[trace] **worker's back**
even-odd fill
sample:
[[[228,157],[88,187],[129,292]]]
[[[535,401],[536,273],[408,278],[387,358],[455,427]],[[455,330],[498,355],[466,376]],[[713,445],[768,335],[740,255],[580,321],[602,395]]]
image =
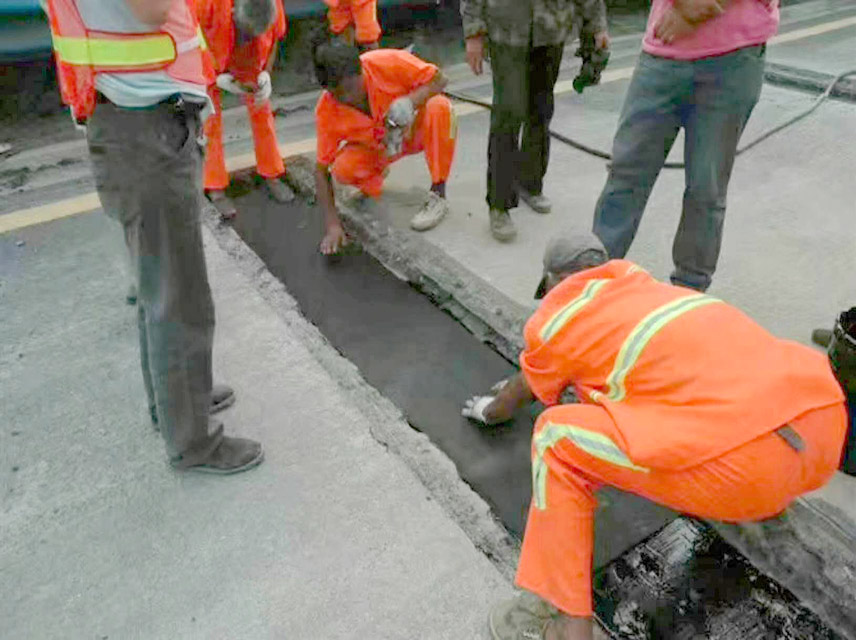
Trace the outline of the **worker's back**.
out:
[[[599,403],[610,413],[625,441],[619,444],[634,462],[645,467],[679,469],[701,463],[775,429],[807,411],[841,402],[843,396],[824,356],[798,344],[776,338],[737,309],[717,299],[686,289],[658,282],[630,262],[616,261],[574,275],[555,287],[526,327],[527,349],[521,361],[534,392],[548,404],[556,403],[563,388],[572,384],[583,401]]]

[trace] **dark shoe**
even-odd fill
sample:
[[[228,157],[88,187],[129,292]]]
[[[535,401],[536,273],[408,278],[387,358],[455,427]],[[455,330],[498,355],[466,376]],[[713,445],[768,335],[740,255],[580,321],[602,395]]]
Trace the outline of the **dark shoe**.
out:
[[[547,197],[542,194],[533,194],[521,188],[517,190],[520,197],[532,210],[538,213],[545,214],[549,214],[552,209],[552,203]]]
[[[811,340],[817,345],[823,348],[828,348],[832,340],[833,334],[833,330],[823,329],[815,329],[812,333]]]
[[[216,384],[212,386],[211,401],[211,406],[210,413],[214,414],[230,407],[236,402],[236,395],[233,389],[226,385]],[[158,422],[156,409],[153,405],[149,407],[150,414],[153,424],[157,425]]]
[[[206,193],[207,199],[212,203],[223,221],[232,221],[237,215],[237,210],[231,199],[226,196],[225,192],[221,191],[211,191]]]
[[[296,195],[289,185],[280,178],[266,178],[265,181],[270,197],[278,203],[289,203],[295,200]]]
[[[489,213],[490,219],[490,230],[495,239],[501,242],[509,242],[516,237],[517,231],[508,211],[496,209],[490,209]]]
[[[260,443],[249,439],[230,437],[224,436],[218,447],[204,460],[195,464],[184,464],[180,459],[171,461],[171,465],[178,470],[223,475],[236,474],[258,466],[264,460],[264,454]]]

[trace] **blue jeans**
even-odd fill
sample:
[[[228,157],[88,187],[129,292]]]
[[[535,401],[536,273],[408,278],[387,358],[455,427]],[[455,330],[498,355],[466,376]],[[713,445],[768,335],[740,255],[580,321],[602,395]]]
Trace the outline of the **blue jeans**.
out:
[[[633,241],[651,191],[681,127],[685,130],[685,186],[682,215],[673,246],[674,271],[671,277],[672,283],[704,291],[710,286],[720,251],[727,191],[739,139],[760,95],[763,82],[765,45],[742,49],[726,55],[691,61],[670,60],[642,53],[626,95],[613,145],[613,159],[607,182],[596,207],[593,230],[604,244],[611,258],[624,258]]]

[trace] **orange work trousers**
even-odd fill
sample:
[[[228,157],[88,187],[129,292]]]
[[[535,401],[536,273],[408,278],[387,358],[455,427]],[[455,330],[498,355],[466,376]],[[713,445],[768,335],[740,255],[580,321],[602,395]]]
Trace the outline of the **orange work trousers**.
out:
[[[248,110],[254,143],[258,174],[265,178],[279,177],[285,173],[285,166],[279,151],[272,111],[269,100],[257,106],[251,93],[242,97]],[[206,121],[204,131],[207,138],[207,147],[204,168],[204,190],[223,190],[229,185],[229,176],[226,168],[223,144],[223,129],[220,88],[213,84],[209,89],[209,94],[214,103],[215,111]]]
[[[454,157],[457,129],[455,117],[451,103],[445,96],[434,96],[418,111],[411,130],[411,135],[405,139],[401,154],[389,159],[382,150],[357,143],[348,143],[340,150],[331,168],[332,175],[341,183],[359,187],[363,193],[371,197],[379,197],[382,192],[385,171],[389,165],[402,157],[424,152],[433,184],[445,183],[449,177]]]
[[[353,24],[355,31],[356,44],[369,44],[377,42],[381,36],[381,28],[377,19],[377,0],[339,0],[336,6],[328,6],[328,19],[330,31],[335,34],[340,35]]]
[[[620,441],[614,424],[604,408],[594,405],[563,405],[547,409],[538,419],[533,437],[533,494],[516,579],[517,585],[542,597],[568,615],[586,617],[592,616],[593,517],[596,505],[595,490],[607,484],[698,518],[732,522],[760,521],[780,514],[794,499],[825,484],[838,468],[847,426],[847,414],[843,404],[811,411],[789,423],[803,440],[805,450],[798,452],[775,433],[770,433],[696,467],[678,471],[646,470],[633,465],[614,443]]]

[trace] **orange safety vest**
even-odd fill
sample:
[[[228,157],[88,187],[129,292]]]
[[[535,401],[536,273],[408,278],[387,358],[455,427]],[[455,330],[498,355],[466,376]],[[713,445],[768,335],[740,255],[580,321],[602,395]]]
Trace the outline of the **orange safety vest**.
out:
[[[122,33],[98,31],[87,28],[81,17],[74,0],[47,0],[49,18],[61,95],[63,100],[71,109],[73,119],[81,125],[93,114],[96,99],[95,80],[97,73],[126,73],[164,70],[169,76],[179,81],[206,86],[213,80],[213,67],[189,0],[173,0],[166,22],[158,32],[142,33]]]
[[[623,438],[614,454],[640,468],[679,470],[705,462],[776,429],[808,411],[843,402],[843,395],[824,355],[802,345],[774,337],[738,309],[705,294],[659,282],[631,262],[618,260],[572,275],[550,292],[525,327],[526,348],[521,357],[521,366],[532,391],[546,404],[557,404],[564,389],[572,385],[581,401],[601,405],[610,415]]]

